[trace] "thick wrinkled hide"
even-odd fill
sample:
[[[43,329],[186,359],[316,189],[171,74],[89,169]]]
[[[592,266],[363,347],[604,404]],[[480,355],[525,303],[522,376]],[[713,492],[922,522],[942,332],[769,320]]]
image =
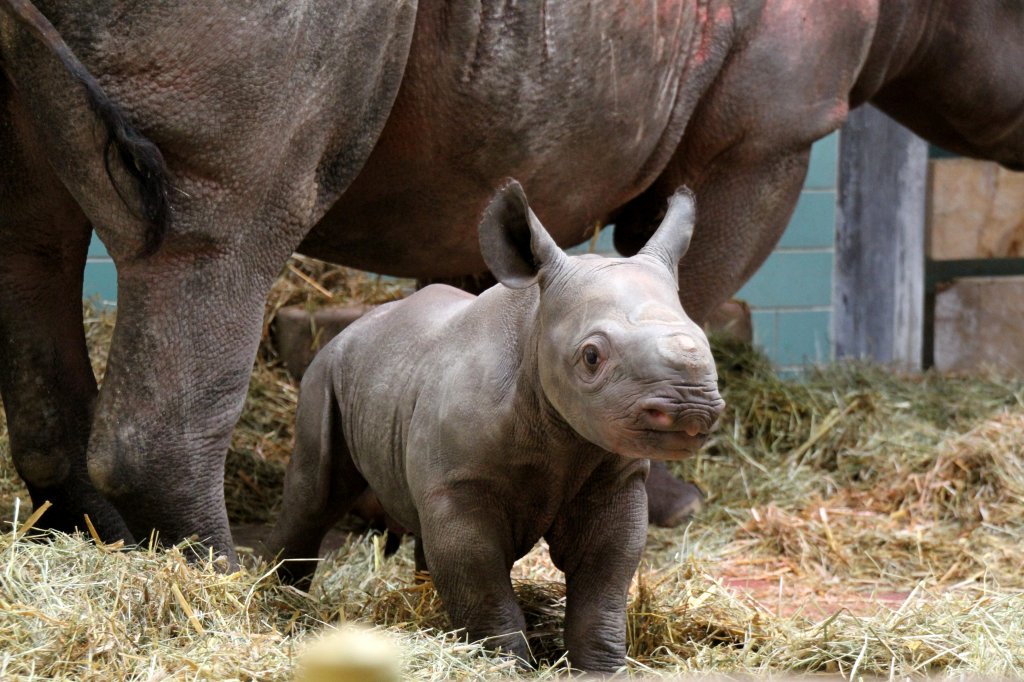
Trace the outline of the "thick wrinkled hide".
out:
[[[519,184],[513,182],[495,196],[480,225],[482,254],[500,283],[476,297],[445,285],[432,285],[404,300],[378,308],[341,333],[316,358],[302,381],[296,443],[286,478],[283,514],[269,541],[270,556],[282,555],[292,576],[311,572],[323,535],[369,485],[390,515],[414,534],[455,627],[528,660],[523,621],[509,581],[510,566],[544,536],[567,580],[566,643],[574,666],[610,672],[625,662],[625,596],[646,537],[646,458],[678,459],[700,447],[722,410],[714,364],[705,335],[682,311],[677,292],[677,264],[693,229],[693,201],[686,192],[675,196],[661,227],[637,256],[624,260],[593,256],[569,257],[559,249],[529,209]]]
[[[243,399],[260,332],[263,302],[273,279],[294,250],[379,272],[420,277],[451,277],[485,270],[475,237],[478,220],[494,187],[508,176],[519,178],[556,243],[583,242],[598,223],[614,221],[619,249],[632,255],[647,241],[669,196],[685,183],[701,200],[701,218],[679,274],[683,306],[698,323],[755,271],[780,236],[800,191],[812,142],[840,127],[850,107],[870,100],[929,139],[957,151],[1024,168],[1024,4],[1018,0],[589,0],[460,3],[437,0],[339,3],[328,0],[187,3],[180,0],[0,0],[0,387],[11,433],[12,457],[36,504],[55,503],[42,522],[69,531],[89,516],[104,538],[144,539],[155,528],[167,542],[195,534],[234,561],[222,487],[224,454]],[[82,332],[80,289],[89,240],[95,230],[119,269],[118,322],[101,391],[91,371]],[[650,506],[665,522],[681,517],[678,483],[663,475],[651,489],[669,494]]]

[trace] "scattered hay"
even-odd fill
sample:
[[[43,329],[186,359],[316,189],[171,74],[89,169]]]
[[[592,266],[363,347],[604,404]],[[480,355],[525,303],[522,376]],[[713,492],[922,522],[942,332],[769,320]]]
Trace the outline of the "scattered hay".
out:
[[[1024,383],[994,377],[902,376],[875,366],[853,363],[821,367],[801,381],[779,379],[756,351],[722,340],[715,341],[727,411],[719,430],[704,453],[679,467],[679,473],[695,480],[711,493],[708,508],[691,538],[717,555],[783,561],[803,577],[827,580],[840,576],[867,584],[882,583],[907,590],[928,577],[952,584],[980,574],[1007,586],[1022,585],[1016,566],[1024,559],[1024,547],[1014,541],[1024,535],[1024,464],[1020,458],[1024,435]]]
[[[326,563],[311,596],[278,583],[264,565],[252,565],[234,574],[221,574],[212,564],[188,565],[183,547],[157,551],[98,548],[80,537],[58,535],[41,544],[6,533],[0,539],[4,567],[0,583],[0,678],[25,680],[198,679],[289,680],[296,650],[326,624],[356,619],[386,627],[401,646],[403,670],[410,679],[465,679],[496,676],[550,677],[562,673],[560,623],[564,608],[563,589],[549,582],[517,581],[516,590],[533,628],[532,651],[555,665],[533,673],[520,673],[511,663],[446,633],[447,625],[431,585],[411,583],[411,552],[406,545],[396,558],[381,559],[379,540],[356,538]],[[841,611],[827,618],[782,617],[723,585],[713,563],[689,559],[670,568],[642,571],[634,585],[628,620],[631,669],[648,674],[695,672],[832,672],[843,676],[971,672],[999,675],[1020,674],[1024,669],[1024,596],[1017,592],[934,592],[919,587],[896,608],[865,617]]]
[[[707,509],[686,529],[651,529],[645,561],[632,589],[628,620],[630,670],[652,676],[686,673],[831,673],[845,676],[949,674],[1024,675],[1024,419],[1024,383],[992,377],[905,376],[864,364],[826,366],[799,380],[780,380],[762,354],[720,338],[714,342],[727,412],[706,451],[678,469],[710,493]],[[212,565],[188,566],[181,549],[123,552],[62,535],[40,544],[0,534],[0,679],[290,679],[293,652],[327,624],[358,620],[390,631],[401,642],[405,674],[416,679],[518,677],[514,665],[450,634],[450,624],[430,582],[415,582],[410,542],[386,559],[382,537],[354,535],[325,561],[308,595],[280,585],[268,569],[247,558],[247,567],[233,575],[218,574]],[[284,463],[290,451],[297,389],[266,344],[257,357],[247,403],[228,456],[226,493],[232,520],[259,524],[273,519],[279,500]],[[545,665],[531,679],[563,675],[564,586],[541,545],[517,564],[512,575],[530,627],[530,648]],[[300,259],[292,263],[268,302],[268,318],[282,304],[387,300],[408,286]],[[5,427],[0,418],[0,512],[12,519],[13,498],[26,499],[10,464]],[[91,307],[87,312],[87,332],[97,372],[101,376],[114,316]]]
[[[267,318],[272,318],[278,309],[287,305],[302,305],[312,309],[328,305],[346,305],[354,303],[377,304],[397,299],[408,293],[415,286],[411,280],[383,276],[334,265],[301,255],[296,255],[291,258],[272,288],[266,307]]]
[[[125,551],[98,548],[81,537],[57,535],[44,542],[34,542],[5,533],[0,539],[4,570],[0,574],[0,667],[0,679],[68,679],[105,681],[115,679],[210,679],[289,680],[293,639],[283,634],[309,625],[310,601],[306,594],[278,585],[275,579],[248,573],[220,574],[210,565],[188,565],[181,548],[157,551]]]

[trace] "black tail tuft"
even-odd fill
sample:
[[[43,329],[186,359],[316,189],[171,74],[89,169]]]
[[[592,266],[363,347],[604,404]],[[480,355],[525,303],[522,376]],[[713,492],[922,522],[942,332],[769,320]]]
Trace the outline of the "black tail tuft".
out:
[[[71,68],[72,73],[85,89],[90,107],[104,125],[107,135],[104,147],[104,164],[107,175],[124,202],[128,204],[116,182],[111,169],[112,150],[116,150],[124,168],[136,181],[142,208],[142,218],[147,222],[144,246],[141,256],[150,256],[158,250],[166,234],[170,210],[169,205],[169,185],[167,168],[161,150],[133,126],[124,111],[109,99],[92,76],[82,68]]]
[[[142,219],[147,223],[143,249],[139,256],[149,256],[157,251],[165,238],[170,215],[168,173],[164,159],[158,147],[131,124],[126,113],[107,96],[97,81],[77,58],[50,22],[30,0],[0,0],[0,11],[5,11],[21,22],[49,49],[58,57],[64,67],[84,87],[90,109],[102,122],[107,134],[103,152],[105,172],[125,205],[130,205],[114,178],[111,167],[112,148],[116,152],[124,168],[137,184],[142,208]]]

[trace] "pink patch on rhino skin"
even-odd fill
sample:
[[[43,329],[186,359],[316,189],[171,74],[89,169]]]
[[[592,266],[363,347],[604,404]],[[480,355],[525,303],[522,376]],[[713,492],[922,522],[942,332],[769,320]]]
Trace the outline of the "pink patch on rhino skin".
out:
[[[734,17],[731,6],[722,6],[716,11],[715,18],[715,24],[722,25],[733,23]]]
[[[708,23],[707,7],[702,4],[697,8],[697,25],[702,27],[700,43],[691,58],[696,65],[701,65],[708,61],[710,56],[711,40],[712,31],[709,30]],[[728,11],[730,21],[731,19],[731,10]]]

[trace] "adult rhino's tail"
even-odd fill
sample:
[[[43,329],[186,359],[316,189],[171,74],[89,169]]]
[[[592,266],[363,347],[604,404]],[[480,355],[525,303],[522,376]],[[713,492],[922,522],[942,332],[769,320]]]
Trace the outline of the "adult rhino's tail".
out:
[[[0,8],[18,21],[56,56],[72,77],[80,83],[85,92],[89,107],[105,128],[107,136],[103,156],[106,173],[118,194],[124,199],[111,170],[111,159],[115,151],[124,169],[134,180],[139,193],[143,218],[147,225],[142,256],[150,255],[158,249],[166,233],[169,211],[168,189],[169,185],[167,170],[163,156],[158,147],[138,131],[129,121],[126,113],[109,98],[94,77],[77,58],[49,20],[28,0],[0,0]]]

